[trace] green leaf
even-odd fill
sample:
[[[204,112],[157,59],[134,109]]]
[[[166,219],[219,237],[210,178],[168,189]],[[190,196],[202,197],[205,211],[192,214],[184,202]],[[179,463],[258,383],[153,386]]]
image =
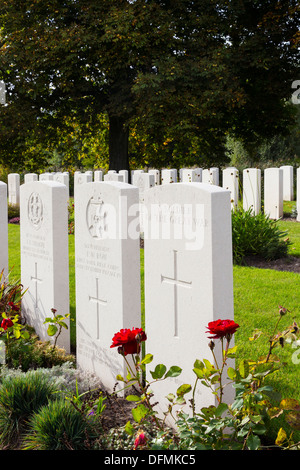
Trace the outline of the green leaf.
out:
[[[135,430],[133,426],[130,421],[128,421],[125,426],[125,431],[128,435],[132,436],[133,434],[134,436]]]
[[[147,364],[151,363],[153,359],[153,355],[151,354],[146,354],[144,358],[141,362],[141,364]]]
[[[222,416],[223,413],[228,410],[228,405],[225,403],[220,403],[216,409],[215,414],[215,416],[219,417]]]
[[[54,336],[57,332],[57,326],[55,325],[49,325],[47,330],[47,334],[50,336]]]
[[[125,382],[123,381],[125,381],[123,377],[123,375],[122,377],[119,373],[116,377],[116,380],[121,381]]]
[[[175,399],[175,395],[172,393],[170,393],[165,397],[169,400],[167,401],[173,402]]]
[[[211,362],[206,359],[203,360],[203,361],[205,364],[206,368],[210,371],[214,370],[215,369],[214,365],[210,363]]]
[[[203,362],[197,359],[194,364],[194,368],[197,369],[201,370],[204,369],[204,365]]]
[[[126,395],[126,400],[132,402],[136,402],[141,400],[141,397],[136,395],[128,395],[127,397]]]
[[[197,376],[200,380],[201,379],[204,377],[204,373],[203,370],[196,368],[194,368],[193,371]]]
[[[227,370],[227,372],[229,379],[233,380],[235,379],[237,374],[236,373],[235,369],[231,367],[230,366]]]
[[[158,364],[155,368],[155,370],[154,371],[150,371],[151,375],[152,375],[153,379],[161,379],[165,373],[166,371],[166,366],[163,364]]]
[[[176,392],[177,394],[177,396],[182,396],[191,391],[192,389],[191,385],[189,384],[184,384],[182,385],[178,388]]]
[[[249,365],[247,361],[245,360],[241,360],[239,364],[239,371],[241,375],[242,378],[246,378],[249,374]]]
[[[247,441],[247,445],[250,451],[251,450],[258,450],[259,447],[261,442],[260,441],[259,437],[255,435],[251,434],[248,438]]]
[[[237,350],[237,346],[235,346],[233,347],[228,349],[227,353],[227,357],[232,358],[236,357],[235,356],[236,350]]]
[[[275,444],[279,446],[283,446],[282,445],[287,439],[287,435],[284,429],[282,428],[280,428],[278,432],[277,437],[275,441]]]
[[[148,414],[149,410],[142,404],[141,404],[136,407],[137,408],[132,409],[132,413],[134,420],[138,423]]]
[[[170,377],[176,377],[180,375],[182,371],[182,369],[180,367],[176,366],[172,366],[168,371],[165,376],[165,378]]]

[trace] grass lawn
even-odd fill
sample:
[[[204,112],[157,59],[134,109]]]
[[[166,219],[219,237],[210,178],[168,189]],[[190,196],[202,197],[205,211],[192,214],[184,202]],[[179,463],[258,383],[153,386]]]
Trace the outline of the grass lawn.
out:
[[[255,359],[266,354],[268,350],[268,338],[273,332],[278,316],[278,306],[281,305],[289,309],[290,313],[282,318],[280,325],[281,330],[292,324],[294,319],[300,326],[300,275],[292,272],[282,272],[269,269],[262,269],[250,267],[234,266],[233,270],[234,280],[234,298],[235,320],[240,326],[235,336],[235,342],[238,347],[238,360],[243,358],[250,359]],[[285,364],[284,368],[275,373],[269,380],[272,385],[285,398],[295,398],[300,400],[300,384],[299,380],[300,364],[293,363],[292,354],[296,351],[288,345],[283,348],[278,349],[276,353]],[[9,263],[13,278],[20,278],[20,259],[19,225],[9,225]],[[289,237],[293,244],[290,248],[290,254],[300,257],[300,223],[293,221],[279,221],[282,230],[287,230]],[[75,297],[74,236],[69,235],[70,261],[70,314],[75,318]],[[144,319],[144,296],[143,281],[144,277],[143,262],[143,250],[141,250],[141,257],[142,313]],[[250,342],[249,338],[256,328],[263,331],[264,335],[254,342]],[[75,322],[71,323],[71,342],[74,347],[76,341]],[[210,353],[208,349],[207,358],[211,360]],[[197,356],[197,351],[195,351],[195,359]]]

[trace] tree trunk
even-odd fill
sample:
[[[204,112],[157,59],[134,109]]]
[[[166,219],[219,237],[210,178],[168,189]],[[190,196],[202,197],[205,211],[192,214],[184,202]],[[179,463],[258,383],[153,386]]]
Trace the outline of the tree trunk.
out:
[[[125,126],[125,121],[122,117],[114,116],[109,116],[109,169],[118,171],[121,170],[129,170],[128,145],[129,131],[127,126]]]

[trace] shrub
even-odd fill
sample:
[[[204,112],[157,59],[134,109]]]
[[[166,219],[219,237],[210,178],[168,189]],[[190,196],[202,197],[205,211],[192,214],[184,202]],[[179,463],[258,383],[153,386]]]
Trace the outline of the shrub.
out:
[[[15,218],[20,217],[20,209],[19,205],[8,203],[8,222],[11,219]]]
[[[8,378],[3,380],[0,389],[0,443],[2,447],[9,446],[11,448],[18,445],[20,437],[26,426],[28,419],[42,406],[48,403],[53,396],[54,391],[56,391],[55,386],[48,380],[40,374],[34,371],[24,375],[20,375],[13,378]]]
[[[40,341],[33,328],[27,325],[25,326],[30,335],[29,339],[25,340],[20,338],[12,342],[10,346],[10,356],[7,366],[14,368],[20,368],[24,373],[30,369],[35,369],[41,367],[52,367],[57,365],[61,365],[66,362],[73,363],[75,366],[75,357],[71,354],[67,354],[64,349],[56,347],[54,348],[50,341]]]
[[[29,423],[29,430],[25,442],[24,450],[88,450],[90,441],[95,439],[97,434],[92,425],[93,421],[89,422],[87,418],[69,402],[65,400],[54,400],[56,401],[50,402],[48,406],[44,406],[36,413],[32,417]]]
[[[253,215],[251,209],[246,211],[240,208],[232,212],[232,233],[233,255],[233,261],[237,264],[242,264],[246,256],[257,256],[267,260],[272,260],[287,256],[290,243],[287,238],[287,232],[280,230],[276,222],[263,213]]]

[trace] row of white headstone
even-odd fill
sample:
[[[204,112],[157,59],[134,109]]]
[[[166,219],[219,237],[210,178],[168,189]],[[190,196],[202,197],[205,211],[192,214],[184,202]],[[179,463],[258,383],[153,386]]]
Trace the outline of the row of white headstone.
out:
[[[175,391],[183,383],[194,383],[193,364],[196,358],[206,357],[211,360],[206,331],[208,322],[219,319],[233,319],[233,290],[230,192],[217,186],[203,183],[177,183],[153,187],[144,193],[145,227],[144,247],[146,351],[154,355],[154,364],[177,365],[183,369],[181,376],[153,385],[154,398],[165,411],[167,406],[166,395]],[[139,189],[133,185],[118,181],[82,183],[77,189],[75,196],[75,264],[76,286],[76,355],[78,367],[96,374],[108,390],[113,390],[117,374],[126,375],[126,366],[123,356],[110,347],[114,334],[123,328],[141,327],[140,244],[139,217]],[[69,313],[69,263],[68,240],[68,191],[66,185],[55,181],[37,181],[20,185],[20,215],[21,283],[27,291],[22,299],[22,312],[27,321],[34,326],[42,340],[49,340],[44,321],[54,307],[60,315]],[[214,402],[213,396],[206,387],[200,387],[196,395],[196,407],[206,406]],[[70,331],[64,329],[58,344],[70,351]],[[1,183],[1,221],[5,211],[6,185]]]
[[[204,169],[198,168],[196,169],[180,169],[178,178],[177,169],[150,170],[146,173],[142,170],[132,170],[131,175],[131,183],[139,188],[140,196],[141,212],[143,212],[143,197],[144,191],[156,185],[174,183],[178,181],[183,182],[203,182],[219,186],[219,168]],[[294,201],[294,170],[292,166],[287,165],[279,168],[269,168],[264,170],[264,212],[272,219],[280,219],[283,215],[283,201]],[[242,192],[240,187],[239,172],[236,168],[230,167],[222,170],[222,187],[230,191],[232,208],[237,207],[241,191],[244,210],[252,209],[254,215],[261,212],[261,187],[262,177],[261,170],[256,168],[248,168],[243,171],[243,179]],[[74,197],[79,184],[95,181],[116,181],[128,183],[128,171],[124,170],[118,172],[111,170],[104,174],[102,170],[75,172],[74,177]],[[69,191],[69,172],[57,172],[55,173],[43,173],[39,176],[34,173],[26,174],[24,178],[25,183],[32,181],[57,181],[66,185]],[[13,204],[20,204],[20,174],[8,174],[8,201]],[[297,220],[300,221],[300,193],[297,189]],[[300,172],[297,167],[297,185],[299,185]],[[141,231],[143,231],[143,218],[141,214]]]

